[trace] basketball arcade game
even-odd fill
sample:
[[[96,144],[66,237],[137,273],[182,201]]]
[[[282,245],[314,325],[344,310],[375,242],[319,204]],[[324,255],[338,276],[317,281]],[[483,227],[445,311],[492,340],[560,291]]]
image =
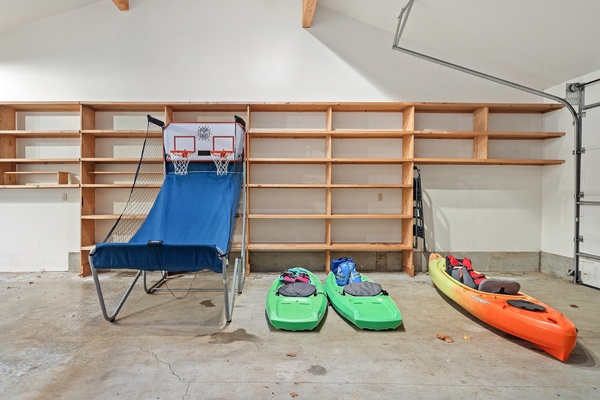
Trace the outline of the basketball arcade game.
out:
[[[174,174],[183,175],[188,170],[190,161],[192,164],[190,171],[207,170],[193,165],[196,163],[213,161],[216,168],[217,175],[227,175],[230,161],[243,162],[245,123],[241,118],[235,117],[235,126],[241,127],[232,131],[232,123],[170,123],[164,129],[164,139],[165,159],[171,162]]]
[[[130,196],[123,212],[105,239],[90,252],[90,264],[103,315],[106,320],[113,322],[138,279],[142,275],[144,289],[148,294],[160,290],[212,290],[205,288],[171,288],[166,285],[169,272],[195,272],[206,269],[222,273],[226,321],[231,321],[236,289],[241,294],[245,278],[245,234],[246,173],[244,156],[245,144],[245,122],[236,116],[233,123],[171,123],[165,127],[161,121],[148,116],[148,130]],[[138,271],[112,315],[108,315],[97,273],[97,269],[133,269]],[[235,258],[231,287],[229,291],[227,272],[236,223],[242,220],[241,258]],[[148,189],[144,179],[158,166],[164,170],[164,181],[160,190],[153,198],[147,195]],[[146,281],[147,271],[161,271],[162,277],[148,289]],[[242,216],[237,215],[241,200]]]

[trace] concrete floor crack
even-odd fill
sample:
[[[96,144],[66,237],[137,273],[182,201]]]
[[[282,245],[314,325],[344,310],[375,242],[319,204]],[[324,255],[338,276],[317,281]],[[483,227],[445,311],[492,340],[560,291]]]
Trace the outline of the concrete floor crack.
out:
[[[142,351],[151,354],[155,359],[158,363],[165,364],[169,369],[172,375],[176,377],[181,383],[187,383],[186,390],[183,396],[182,395],[182,400],[186,398],[188,396],[189,390],[191,383],[189,382],[185,382],[173,369],[170,363],[164,361],[158,358],[158,357],[154,352],[147,350],[143,348],[139,345],[137,345]]]

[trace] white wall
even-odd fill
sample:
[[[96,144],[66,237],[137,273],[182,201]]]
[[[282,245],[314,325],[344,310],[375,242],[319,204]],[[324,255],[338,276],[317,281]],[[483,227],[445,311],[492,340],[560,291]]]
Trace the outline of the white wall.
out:
[[[393,34],[336,13],[324,7],[319,7],[312,29],[301,29],[301,1],[245,0],[216,1],[180,0],[146,0],[132,2],[130,12],[118,12],[111,1],[100,2],[51,18],[0,33],[0,101],[237,101],[395,101],[540,102],[537,97],[414,58],[391,50]],[[544,234],[540,231],[542,203],[542,174],[545,192],[549,187],[549,177],[573,175],[569,163],[556,167],[427,167],[422,169],[425,194],[430,212],[428,226],[435,235],[435,249],[441,251],[538,251],[560,242],[561,253],[567,253],[570,241],[551,233],[564,224],[554,226],[544,217]],[[26,190],[21,192],[0,190],[0,221],[11,223],[11,229],[1,231],[0,270],[67,270],[66,252],[79,252],[79,203],[70,201],[46,200],[59,192]],[[550,159],[554,146],[569,150],[572,143],[559,139],[544,150]],[[498,152],[513,152],[514,148],[500,148]],[[35,214],[26,206],[36,203]],[[33,234],[39,244],[30,245]],[[545,215],[554,211],[544,206]]]
[[[547,131],[566,131],[566,137],[560,141],[552,141],[547,144],[544,152],[546,158],[559,158],[567,160],[563,167],[544,167],[542,178],[543,201],[542,214],[542,251],[568,257],[573,257],[574,247],[573,242],[575,221],[574,213],[575,164],[572,152],[575,147],[575,135],[572,116],[568,110],[564,109],[547,117],[545,122]],[[588,151],[586,156],[588,160],[595,155],[594,149],[598,147],[598,142],[595,138],[600,127],[600,109],[596,108],[587,111],[587,116],[583,118],[583,146],[588,148],[592,153]],[[592,104],[600,102],[600,84],[595,84],[586,88],[585,104]],[[569,83],[577,82],[584,83],[600,78],[600,70],[593,73],[571,79]],[[547,90],[548,93],[565,98],[566,93],[566,82]],[[588,199],[594,192],[598,193],[598,187],[587,190]],[[587,171],[597,176],[597,168],[588,167]],[[591,201],[599,198],[590,198]]]

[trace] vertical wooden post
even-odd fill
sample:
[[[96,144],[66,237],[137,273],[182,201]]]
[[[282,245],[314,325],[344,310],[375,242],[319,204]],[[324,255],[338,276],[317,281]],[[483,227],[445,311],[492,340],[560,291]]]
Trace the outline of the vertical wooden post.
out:
[[[80,107],[80,130],[95,130],[95,109],[89,106],[81,104]]]
[[[173,110],[172,106],[165,106],[165,112],[164,110],[165,115],[164,117],[165,119],[164,124],[165,122],[165,126],[172,122],[173,122]]]
[[[474,137],[473,158],[478,159],[488,159],[488,135],[486,134],[488,131],[488,123],[489,107],[481,107],[483,108],[476,109],[473,114],[473,130],[478,134]]]
[[[95,189],[80,186],[80,197],[81,201],[80,208],[80,276],[87,276],[91,274],[91,267],[89,263],[89,246],[94,245],[96,241],[95,234],[95,220],[85,219],[82,217],[95,214]],[[84,133],[83,130],[95,130],[95,109],[87,105],[80,104],[80,179],[81,185],[95,183],[95,177],[93,173],[95,169],[95,163],[81,160],[85,158],[95,158],[95,135],[91,133]]]
[[[0,135],[0,158],[16,158],[16,135]],[[0,106],[0,130],[16,130],[16,110],[7,106]],[[0,184],[5,184],[7,185],[16,183],[16,175],[5,174],[5,172],[12,172],[16,171],[16,163],[8,163],[2,162],[0,165]]]
[[[407,250],[402,251],[402,271],[406,273],[410,276],[414,276],[414,267],[412,246],[414,217],[413,212],[414,203],[413,199],[414,161],[414,139],[415,117],[415,107],[411,106],[403,109],[402,130],[407,132],[402,139],[402,158],[406,160],[402,165],[402,184],[407,186],[402,189],[402,213],[407,215],[408,217],[402,220],[402,239],[403,245]]]
[[[402,189],[402,213],[408,217],[402,219],[402,242],[403,246],[406,250],[402,250],[402,271],[406,273],[410,276],[414,276],[414,270],[412,244],[413,236],[414,213],[413,187],[414,173],[413,168],[415,163],[411,161],[407,161],[402,164],[402,183],[407,186]]]
[[[245,154],[246,176],[246,204],[244,204],[246,215],[246,228],[245,237],[241,239],[245,241],[245,262],[246,260],[245,270],[246,276],[249,276],[251,271],[249,257],[250,253],[248,249],[250,241],[249,239],[251,226],[250,225],[250,219],[247,217],[250,213],[250,189],[248,185],[251,181],[251,168],[250,163],[246,161],[250,157],[251,142],[250,138],[251,116],[252,110],[250,105],[246,105],[246,133]]]
[[[332,195],[331,191],[332,177],[332,165],[331,161],[333,154],[333,143],[331,133],[333,129],[333,112],[332,107],[328,107],[326,113],[326,129],[328,133],[326,136],[326,158],[329,160],[326,164],[326,215],[330,217],[332,214]],[[325,272],[329,274],[331,262],[331,252],[330,248],[332,244],[332,218],[325,218],[325,241],[328,248],[325,250]]]
[[[410,106],[405,108],[402,112],[403,113],[402,122],[403,125],[402,130],[407,131],[414,131],[415,113],[415,108],[414,106]]]
[[[0,158],[16,158],[16,136],[8,134],[6,135],[0,135]],[[0,106],[0,130],[16,130],[16,110],[7,106]],[[0,184],[16,184],[16,175],[5,174],[5,172],[14,172],[16,169],[16,163],[10,163],[2,162],[0,165]]]
[[[10,107],[0,105],[0,130],[16,130],[16,110]]]

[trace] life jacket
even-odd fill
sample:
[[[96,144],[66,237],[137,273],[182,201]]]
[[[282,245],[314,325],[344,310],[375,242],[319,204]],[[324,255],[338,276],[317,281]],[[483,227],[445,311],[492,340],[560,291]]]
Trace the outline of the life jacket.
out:
[[[447,255],[446,258],[446,272],[455,279],[464,284],[474,289],[478,289],[480,283],[486,279],[486,275],[478,273],[473,270],[471,260],[467,258],[458,259],[451,255]]]
[[[334,273],[337,285],[344,286],[350,283],[362,282],[361,274],[355,269],[356,263],[352,262],[352,258],[345,258],[336,259],[331,261],[331,271]]]

